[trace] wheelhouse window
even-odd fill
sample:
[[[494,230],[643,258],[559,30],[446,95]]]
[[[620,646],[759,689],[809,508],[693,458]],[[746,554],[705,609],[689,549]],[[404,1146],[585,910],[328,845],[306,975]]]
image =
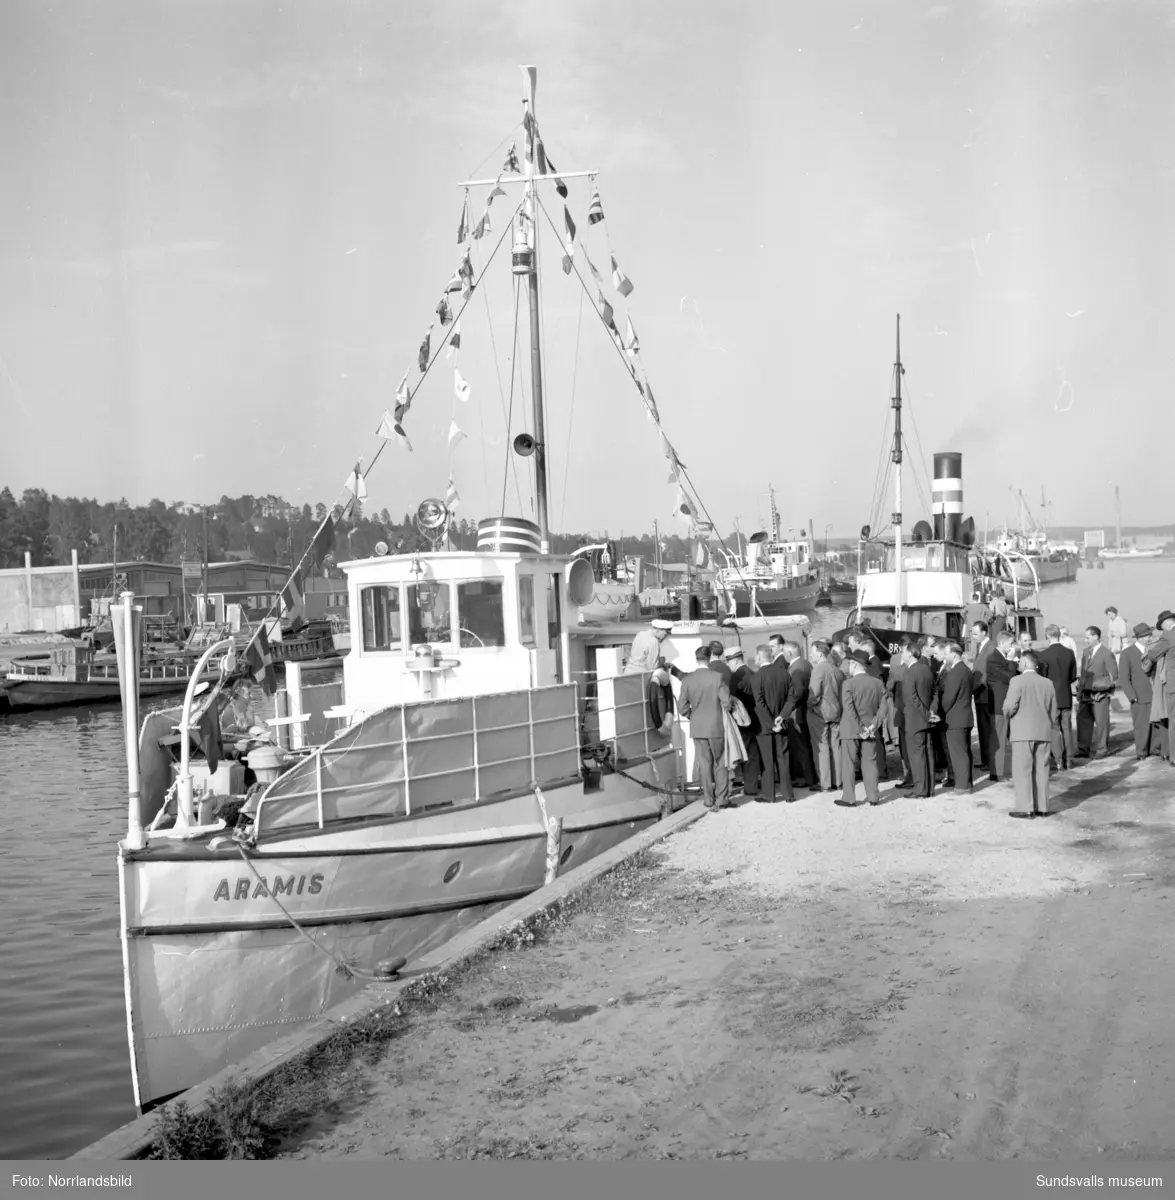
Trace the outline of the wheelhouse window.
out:
[[[363,650],[368,651],[383,651],[400,649],[402,645],[402,630],[400,604],[400,594],[398,585],[388,586],[363,587],[361,594]]]
[[[518,579],[520,632],[522,644],[534,646],[536,633],[534,577],[529,575],[520,575]]]
[[[407,586],[407,609],[409,639],[414,644],[424,643],[451,645],[453,640],[451,586],[448,582],[424,581]]]
[[[505,645],[503,593],[502,581],[477,580],[457,584],[460,644],[464,648],[500,647]]]

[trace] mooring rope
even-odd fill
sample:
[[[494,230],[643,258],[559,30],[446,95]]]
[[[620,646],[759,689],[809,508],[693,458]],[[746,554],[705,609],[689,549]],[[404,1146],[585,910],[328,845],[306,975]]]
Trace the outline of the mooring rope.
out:
[[[259,873],[243,847],[238,844],[238,851],[251,872],[262,886],[269,897],[298,933],[314,947],[333,961],[339,974],[348,979],[357,978],[371,982],[386,983],[395,981],[394,974],[384,974],[369,972],[345,962],[339,958],[325,946],[317,942],[299,923],[277,898],[265,880]]]

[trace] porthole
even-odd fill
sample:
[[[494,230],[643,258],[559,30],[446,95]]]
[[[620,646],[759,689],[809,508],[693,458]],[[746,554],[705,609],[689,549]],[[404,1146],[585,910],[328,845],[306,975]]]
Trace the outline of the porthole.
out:
[[[572,854],[574,847],[573,845],[568,845],[563,851],[560,860],[560,865],[565,865],[568,861]]]
[[[443,882],[447,884],[457,877],[460,872],[462,865],[459,860],[452,863],[445,872],[443,878]]]

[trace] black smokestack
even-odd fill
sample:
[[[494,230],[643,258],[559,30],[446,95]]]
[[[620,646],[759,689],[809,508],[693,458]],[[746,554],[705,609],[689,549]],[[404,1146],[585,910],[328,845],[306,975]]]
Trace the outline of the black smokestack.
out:
[[[934,478],[932,488],[932,509],[935,539],[956,542],[960,541],[963,507],[962,470],[962,454],[953,452],[934,454]]]

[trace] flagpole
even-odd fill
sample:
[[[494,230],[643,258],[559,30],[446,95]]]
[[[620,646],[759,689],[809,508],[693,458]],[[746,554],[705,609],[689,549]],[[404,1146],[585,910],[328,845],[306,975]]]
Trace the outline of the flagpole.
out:
[[[529,225],[527,236],[532,251],[527,274],[531,348],[532,389],[535,448],[534,452],[536,515],[540,533],[540,554],[550,554],[550,536],[548,512],[547,478],[538,281],[538,237],[537,210],[535,200],[536,132],[535,107],[536,72],[535,67],[521,66],[525,85],[523,102],[531,119],[527,123],[527,149],[525,169],[526,182],[524,208]]]

